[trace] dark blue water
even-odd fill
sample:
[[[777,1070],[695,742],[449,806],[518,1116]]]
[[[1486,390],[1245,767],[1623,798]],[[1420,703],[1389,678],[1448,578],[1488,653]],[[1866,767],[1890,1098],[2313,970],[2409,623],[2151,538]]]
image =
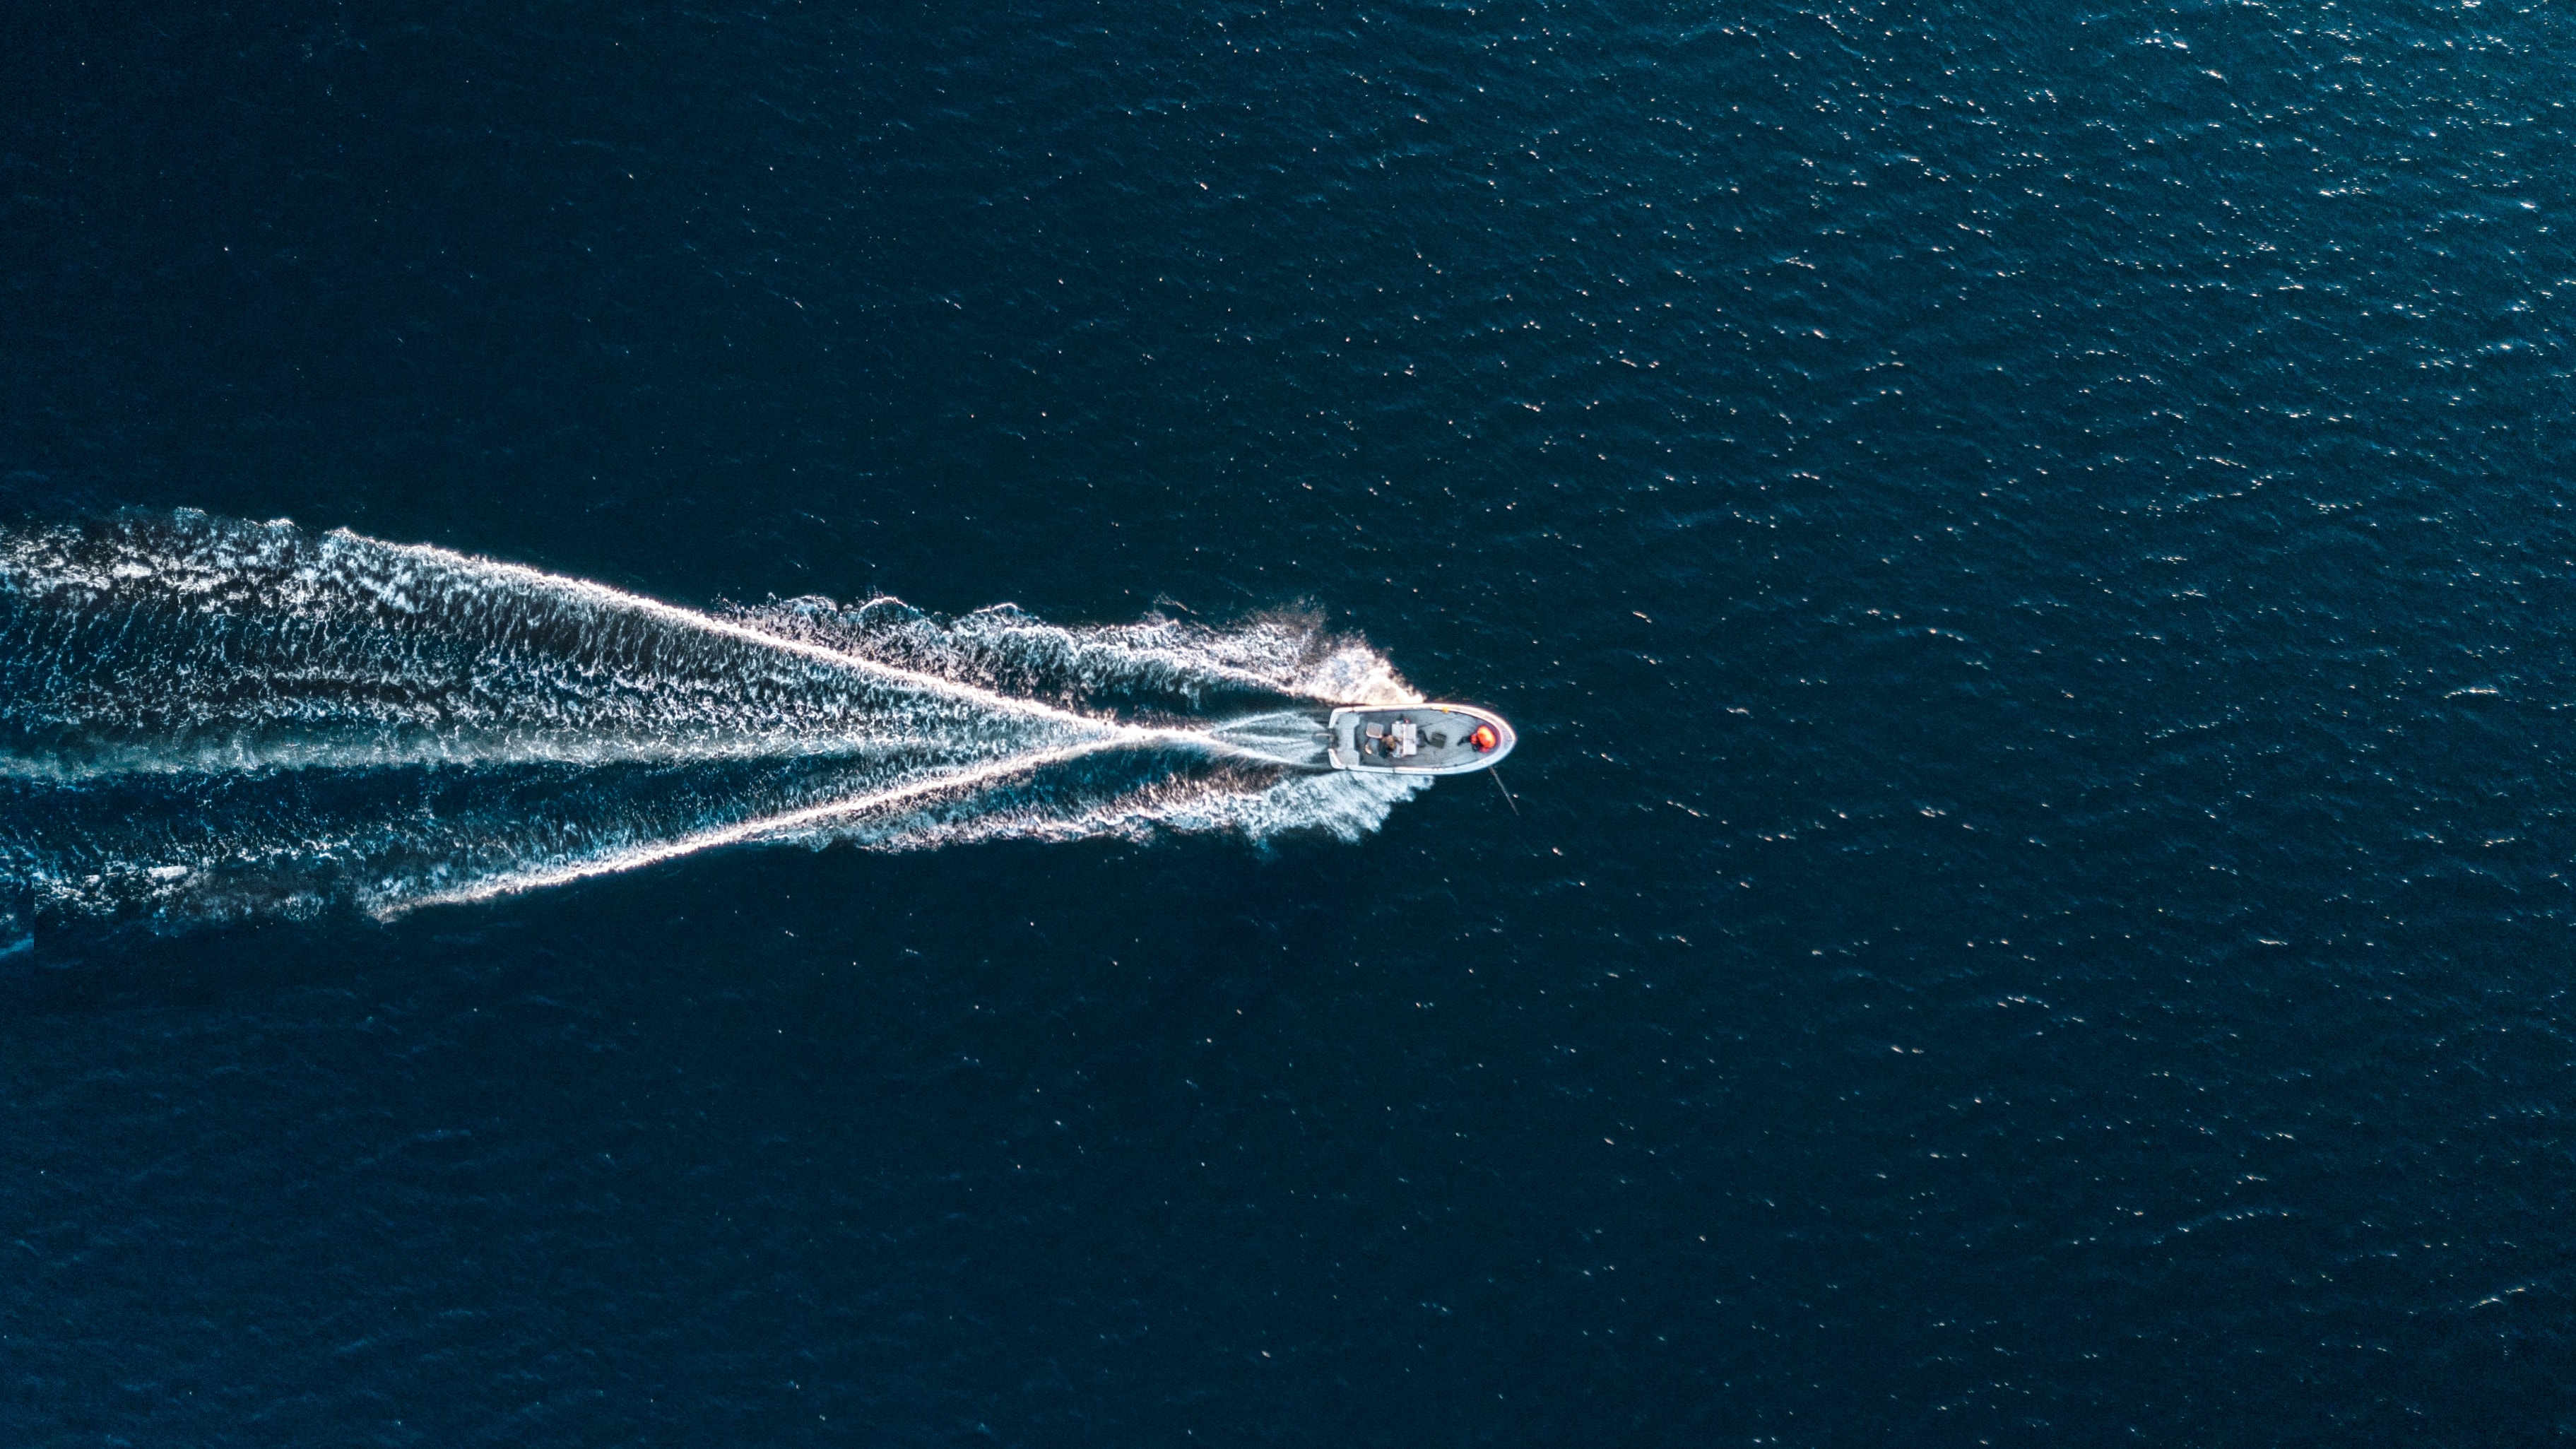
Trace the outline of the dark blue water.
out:
[[[583,854],[857,788],[820,765],[557,754],[503,768],[473,751],[606,737],[578,710],[529,726],[533,679],[600,680],[592,625],[494,624],[521,673],[469,695],[303,674],[304,701],[413,701],[356,756],[287,761],[197,685],[364,646],[470,674],[465,635],[302,623],[138,567],[115,635],[45,623],[18,568],[0,843],[31,945],[0,964],[0,1433],[9,1444],[2510,1444],[2575,1438],[2569,700],[2576,697],[2569,23],[2523,5],[1654,7],[710,4],[613,11],[486,5],[27,8],[0,27],[0,503],[12,540],[269,536],[290,553],[343,528],[774,625],[773,599],[897,597],[938,623],[1005,600],[1060,629],[1298,627],[1519,725],[1508,786],[1456,779],[1336,829],[1117,813],[1102,801],[1267,798],[1278,777],[1174,759],[1040,781],[878,834],[734,845],[468,902],[374,912],[388,881]],[[1217,704],[1004,670],[1031,697],[1187,724]],[[803,694],[696,656],[675,672],[706,711]],[[257,881],[216,899],[150,884],[182,849]],[[996,748],[975,724],[905,736],[942,760]],[[464,756],[401,754],[477,707]]]

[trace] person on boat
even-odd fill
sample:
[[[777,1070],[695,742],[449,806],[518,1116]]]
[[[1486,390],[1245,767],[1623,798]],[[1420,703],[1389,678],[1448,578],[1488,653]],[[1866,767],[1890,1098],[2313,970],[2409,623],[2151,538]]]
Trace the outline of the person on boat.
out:
[[[1479,724],[1471,736],[1471,742],[1479,753],[1489,752],[1495,748],[1499,742],[1499,736],[1490,724]]]

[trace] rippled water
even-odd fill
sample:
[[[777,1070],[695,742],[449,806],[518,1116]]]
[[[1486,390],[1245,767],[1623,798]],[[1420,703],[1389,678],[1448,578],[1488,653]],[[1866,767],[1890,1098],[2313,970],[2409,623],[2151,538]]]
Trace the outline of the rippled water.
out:
[[[192,527],[555,583],[420,642],[449,686],[306,689],[269,715],[172,671],[248,636],[174,627],[122,675],[20,582],[2,641],[13,879],[73,881],[6,976],[5,1423],[11,1442],[1714,1442],[2538,1443],[2576,1431],[2566,1406],[2567,782],[2569,33],[2558,11],[2482,6],[1770,7],[697,8],[609,18],[463,7],[367,15],[286,6],[12,23],[0,488],[13,540]],[[599,876],[559,870],[884,784],[1058,745],[1061,722],[853,677],[794,643],[1129,727],[1187,730],[1312,699],[1281,680],[1328,657],[1385,687],[1494,703],[1522,734],[1503,784],[1455,779],[1332,828],[1244,814],[1283,768],[1134,750],[904,851],[730,843]],[[373,917],[377,871],[323,867],[307,820],[445,822],[435,780],[556,886]],[[226,925],[73,878],[85,841],[162,869],[208,838],[277,841],[298,901]],[[604,693],[583,672],[609,656],[655,666]],[[944,722],[919,755],[889,697]]]

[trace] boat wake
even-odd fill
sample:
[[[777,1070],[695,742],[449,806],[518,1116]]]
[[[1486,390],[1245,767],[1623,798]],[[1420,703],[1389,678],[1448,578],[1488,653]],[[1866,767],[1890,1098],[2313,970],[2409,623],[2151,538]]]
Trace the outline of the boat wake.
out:
[[[900,850],[996,838],[1146,837],[1165,832],[1365,834],[1422,782],[1322,771],[1321,704],[1417,700],[1382,657],[1302,616],[1265,616],[1222,628],[1155,617],[1124,625],[1065,628],[1005,605],[951,620],[881,597],[850,608],[819,597],[703,612],[448,550],[183,513],[0,532],[0,900],[45,916],[148,917],[173,923],[357,910],[384,917],[614,872],[721,846],[789,841]]]

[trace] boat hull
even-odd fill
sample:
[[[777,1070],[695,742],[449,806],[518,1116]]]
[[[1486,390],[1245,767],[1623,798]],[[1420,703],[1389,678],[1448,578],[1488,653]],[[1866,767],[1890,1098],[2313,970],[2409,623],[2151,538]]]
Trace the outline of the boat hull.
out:
[[[1511,726],[1491,710],[1459,704],[1426,704],[1405,706],[1346,706],[1334,709],[1329,720],[1328,760],[1334,769],[1406,775],[1457,775],[1490,768],[1513,750],[1517,737]],[[1480,727],[1492,730],[1493,745],[1480,749],[1474,739]]]

